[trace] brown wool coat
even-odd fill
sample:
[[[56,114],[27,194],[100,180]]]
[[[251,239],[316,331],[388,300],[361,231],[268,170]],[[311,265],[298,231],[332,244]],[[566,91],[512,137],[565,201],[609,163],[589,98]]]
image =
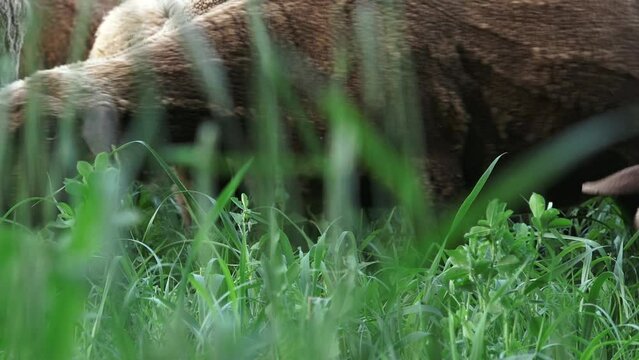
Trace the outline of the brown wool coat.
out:
[[[421,160],[427,171],[429,186],[435,195],[443,199],[457,195],[464,186],[463,158],[471,141],[473,155],[484,163],[503,151],[517,152],[580,119],[639,99],[639,2],[622,0],[530,0],[522,1],[488,0],[451,1],[427,0],[407,0],[393,12],[376,0],[265,0],[260,10],[268,31],[279,45],[300,57],[304,66],[287,68],[287,77],[295,84],[302,84],[310,78],[345,81],[349,93],[373,118],[387,106],[384,95],[367,99],[360,70],[367,63],[355,34],[372,32],[361,14],[365,11],[377,20],[372,28],[385,62],[376,68],[377,81],[383,82],[405,67],[385,65],[410,61],[416,98],[421,109],[421,129],[416,129],[427,146]],[[201,80],[181,41],[184,29],[161,32],[116,56],[40,72],[5,89],[0,99],[11,104],[11,131],[22,127],[25,92],[36,84],[44,84],[46,109],[52,117],[58,116],[64,102],[71,102],[82,111],[100,104],[116,109],[118,122],[138,110],[136,94],[142,74],[153,75],[160,94],[158,99],[168,110],[170,126],[184,138],[193,138],[197,123],[195,114],[246,114],[245,109],[251,105],[249,92],[254,55],[247,0],[230,0],[191,20],[188,26],[200,32],[216,51],[206,66],[220,66],[226,73],[235,106],[211,103],[211,97],[204,94]],[[336,70],[335,56],[338,48],[346,51],[349,72],[345,77]],[[321,116],[312,116],[311,120],[320,133],[325,126]],[[79,92],[71,93],[72,84],[80,84]],[[304,85],[296,87],[302,94]]]
[[[32,28],[32,33],[28,34],[29,39],[37,40],[39,44],[26,44],[23,54],[23,74],[30,72],[26,63],[29,57],[34,56],[41,61],[42,68],[47,69],[67,63],[70,57],[71,48],[75,29],[78,24],[77,17],[81,10],[82,0],[31,0],[31,6],[32,18],[39,21],[39,26]],[[104,16],[113,8],[119,4],[121,0],[94,0],[91,6],[88,33],[85,38],[84,50],[81,54],[80,59],[86,59],[94,40],[94,35]],[[36,54],[29,54],[30,50]]]

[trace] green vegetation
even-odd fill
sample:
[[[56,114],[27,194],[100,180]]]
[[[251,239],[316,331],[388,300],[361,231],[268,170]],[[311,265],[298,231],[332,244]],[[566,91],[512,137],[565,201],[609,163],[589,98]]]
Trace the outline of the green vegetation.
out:
[[[444,252],[437,266],[414,266],[416,234],[401,212],[392,210],[372,224],[336,231],[340,222],[318,222],[312,234],[292,226],[284,213],[265,208],[253,208],[249,196],[229,197],[239,182],[233,180],[217,199],[208,203],[192,232],[182,229],[171,195],[153,205],[151,188],[120,187],[121,173],[110,156],[101,153],[93,164],[79,162],[77,176],[64,182],[69,202],[57,202],[57,219],[41,229],[30,229],[11,222],[8,215],[0,229],[0,357],[5,358],[318,358],[529,358],[632,359],[637,357],[636,258],[631,255],[636,237],[627,232],[613,202],[591,202],[574,213],[563,215],[535,193],[529,198],[530,214],[516,216],[496,199],[488,204],[484,218],[465,232],[466,244]],[[290,237],[306,238],[310,244],[296,247]]]
[[[372,99],[387,99],[383,129],[371,126],[335,83],[317,94],[317,106],[328,121],[330,138],[324,149],[301,119],[298,123],[308,153],[304,157],[288,148],[281,136],[285,115],[306,116],[286,78],[283,64],[258,19],[254,19],[256,62],[255,77],[256,151],[236,158],[217,152],[219,128],[204,123],[193,145],[166,147],[150,136],[162,115],[150,86],[140,92],[149,102],[134,116],[132,138],[141,138],[84,162],[77,141],[71,121],[59,121],[57,142],[49,144],[37,130],[42,123],[35,103],[19,142],[0,144],[2,179],[2,200],[15,204],[0,219],[0,359],[240,359],[488,359],[639,359],[637,238],[624,223],[619,208],[609,199],[594,199],[576,209],[561,212],[535,192],[528,198],[528,212],[516,214],[497,198],[509,201],[550,180],[567,166],[586,156],[570,144],[592,140],[591,152],[613,141],[614,129],[597,128],[595,122],[569,133],[495,179],[492,173],[500,160],[495,160],[453,215],[426,202],[410,155],[420,150],[421,119],[412,99],[410,78],[390,79],[369,89]],[[366,214],[352,197],[356,165],[361,163],[392,196],[394,205],[375,215]],[[291,210],[297,189],[287,182],[308,171],[324,181],[325,214]],[[224,98],[215,71],[200,70],[211,99]],[[206,66],[207,49],[196,35],[189,43],[200,66]],[[185,186],[172,169],[174,163],[191,169],[194,185]],[[231,178],[217,191],[212,184],[228,162]],[[155,170],[145,181],[134,181],[142,164]],[[364,35],[362,49],[375,53],[375,43]],[[372,72],[385,65],[373,62],[362,66]],[[254,183],[247,195],[241,190],[247,179]],[[7,158],[17,158],[17,168]]]

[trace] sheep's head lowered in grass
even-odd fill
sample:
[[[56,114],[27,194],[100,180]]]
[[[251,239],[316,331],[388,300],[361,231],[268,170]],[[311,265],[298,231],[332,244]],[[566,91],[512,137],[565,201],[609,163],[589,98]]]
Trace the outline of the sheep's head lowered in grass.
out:
[[[582,192],[586,194],[597,195],[630,195],[639,193],[639,165],[635,165],[624,169],[597,181],[587,182],[582,185]],[[634,224],[636,228],[639,228],[639,208],[634,217]]]

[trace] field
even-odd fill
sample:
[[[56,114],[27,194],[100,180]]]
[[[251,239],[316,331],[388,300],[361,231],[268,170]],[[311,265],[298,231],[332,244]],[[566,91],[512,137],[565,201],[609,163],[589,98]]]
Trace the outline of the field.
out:
[[[388,99],[383,126],[372,126],[337,84],[317,93],[317,105],[329,126],[329,141],[320,145],[310,129],[300,126],[306,152],[294,151],[283,135],[287,115],[296,114],[298,121],[306,115],[286,76],[286,61],[256,17],[255,22],[254,149],[236,155],[219,151],[224,135],[215,121],[202,124],[193,143],[166,145],[154,131],[165,124],[163,109],[156,104],[153,85],[140,90],[144,102],[124,143],[94,157],[83,153],[70,121],[58,121],[56,142],[50,143],[38,130],[44,121],[35,102],[20,139],[0,138],[1,188],[0,200],[11,204],[0,220],[0,359],[492,359],[639,359],[637,237],[619,206],[610,198],[593,198],[578,206],[559,209],[537,192],[583,158],[625,135],[601,125],[609,118],[627,115],[623,111],[605,114],[567,132],[504,165],[508,154],[493,160],[460,204],[431,205],[409,156],[422,145],[410,135],[420,127],[409,78],[386,79],[393,87],[372,84],[371,96]],[[373,198],[383,205],[365,209],[354,194],[360,167],[374,178]],[[299,174],[320,179],[310,193],[322,193],[322,210],[308,209]],[[197,64],[206,64],[207,49],[196,36],[187,40]],[[206,90],[218,97],[222,80],[201,67]],[[175,165],[192,173],[189,182],[176,174]],[[363,48],[375,51],[373,39],[362,37]],[[591,143],[586,149],[575,143]]]

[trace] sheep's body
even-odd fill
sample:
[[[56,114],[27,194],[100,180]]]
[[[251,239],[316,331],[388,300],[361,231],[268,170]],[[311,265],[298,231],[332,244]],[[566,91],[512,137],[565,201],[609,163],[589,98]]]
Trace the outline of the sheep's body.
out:
[[[335,79],[337,47],[348,53],[349,68],[355,70],[343,79],[352,98],[365,107],[368,114],[383,113],[397,88],[390,86],[396,67],[381,65],[376,75],[383,92],[381,96],[367,93],[361,71],[367,61],[353,34],[374,34],[384,56],[379,59],[402,65],[410,58],[415,70],[415,96],[422,109],[421,129],[406,129],[426,144],[423,163],[429,177],[430,188],[440,199],[458,195],[463,188],[465,153],[475,155],[480,165],[502,151],[520,151],[576,120],[638,99],[639,79],[639,4],[623,0],[561,0],[509,2],[479,0],[443,3],[438,0],[406,0],[399,16],[393,16],[377,1],[306,0],[264,0],[261,9],[266,27],[278,43],[302,56],[305,65],[312,69],[291,67],[286,74],[296,87],[301,90],[312,74],[314,79]],[[161,103],[167,108],[169,125],[183,138],[193,138],[198,124],[193,114],[228,114],[252,106],[249,88],[254,62],[248,0],[233,0],[213,8],[190,22],[192,28],[201,31],[208,43],[216,45],[216,58],[206,64],[219,64],[226,72],[235,107],[228,108],[226,103],[211,103],[211,97],[205,95],[200,77],[181,43],[181,31],[162,32],[116,56],[43,72],[5,89],[4,99],[9,98],[12,106],[11,130],[22,126],[26,90],[37,84],[46,85],[45,110],[57,117],[66,101],[83,110],[94,108],[96,103],[113,105],[121,119],[138,110],[137,91],[144,87],[139,74],[153,75]],[[358,5],[383,22],[371,28],[362,18]],[[320,116],[311,116],[319,133],[325,128]],[[308,105],[312,96],[300,91],[302,100]],[[386,31],[388,23],[401,32]],[[79,92],[72,91],[73,84],[81,84]]]
[[[3,0],[0,4],[0,42],[3,46],[0,50],[0,57],[7,57],[6,66],[0,70],[0,85],[15,80],[19,73],[26,74],[28,66],[25,66],[25,51],[31,50],[36,52],[35,56],[41,59],[42,68],[50,68],[65,64],[69,58],[74,30],[76,23],[76,17],[81,10],[79,0]],[[81,59],[85,59],[94,41],[94,35],[105,14],[118,4],[121,0],[97,0],[91,4],[87,41]],[[29,28],[27,20],[29,17],[38,21],[38,25],[30,29],[38,33],[27,34],[28,38],[37,40],[39,44],[34,44],[23,49],[23,41]]]
[[[73,60],[85,60],[95,39],[95,33],[104,16],[113,8],[119,4],[121,0],[95,0],[91,2],[83,0],[30,0],[33,14],[32,18],[40,23],[31,29],[34,33],[27,34],[29,39],[37,40],[38,44],[26,44],[23,55],[23,73],[27,74],[32,71],[30,59],[35,58],[42,61],[34,64],[47,69],[67,63],[70,58],[75,28],[79,25],[78,18],[79,14],[83,12],[82,6],[88,4],[92,7],[87,12],[89,17],[88,32],[84,37],[80,36],[80,39],[85,39],[82,50]]]
[[[161,31],[170,31],[204,13],[224,0],[128,0],[110,12],[97,30],[96,39],[89,55],[92,59],[115,55],[150,38]]]
[[[150,37],[163,29],[173,27],[207,11],[212,7],[225,0],[95,0],[91,5],[88,32],[83,48],[76,60],[104,57],[116,54]],[[70,58],[74,32],[77,25],[77,16],[82,10],[80,0],[33,0],[32,9],[35,13],[33,17],[42,23],[33,29],[39,34],[30,34],[29,38],[38,40],[40,45],[29,47],[35,52],[34,56],[41,59],[41,66],[46,69],[66,64]],[[12,48],[14,63],[21,48],[25,26],[20,27],[21,22],[14,22],[18,17],[26,18],[26,5],[21,2],[27,0],[11,0],[4,4],[4,8],[19,15],[13,19],[7,32],[8,42]],[[14,76],[8,80],[15,80]]]

